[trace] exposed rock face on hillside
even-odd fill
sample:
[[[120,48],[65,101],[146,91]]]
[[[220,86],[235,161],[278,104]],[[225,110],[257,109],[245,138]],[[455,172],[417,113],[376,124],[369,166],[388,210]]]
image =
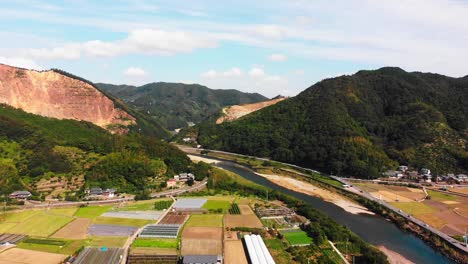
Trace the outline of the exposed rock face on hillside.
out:
[[[113,101],[91,85],[83,81],[71,78],[51,70],[42,72],[22,69],[0,64],[0,103],[6,104],[33,114],[60,119],[71,119],[91,122],[114,133],[125,133],[129,130],[127,127],[135,123],[135,118],[123,110],[116,107]]]
[[[219,118],[216,120],[216,124],[220,124],[224,122],[228,122],[233,121],[240,118],[241,117],[269,106],[277,103],[286,99],[285,97],[278,97],[278,98],[262,102],[250,104],[238,105],[231,106],[223,108],[223,116]]]

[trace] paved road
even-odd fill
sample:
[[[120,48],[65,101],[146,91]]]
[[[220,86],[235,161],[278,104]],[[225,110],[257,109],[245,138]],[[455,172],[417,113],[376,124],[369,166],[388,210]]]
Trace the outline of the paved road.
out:
[[[419,220],[396,208],[389,204],[374,197],[368,193],[355,187],[356,191],[354,192],[370,200],[380,203],[389,209],[400,215],[406,219],[413,222],[421,227],[426,229],[437,235],[451,244],[455,247],[467,253],[468,253],[468,248],[461,242],[434,228]],[[181,150],[187,153],[194,153],[199,154],[203,151],[232,155],[241,157],[245,157],[254,158],[259,160],[270,161],[270,159],[262,158],[234,153],[227,152],[207,149],[200,149],[187,147],[178,145]],[[327,174],[321,173],[315,170],[310,169],[301,167],[296,165],[275,161],[281,164],[298,169],[320,174],[328,176],[333,178],[344,184],[352,185],[352,183],[348,182],[346,178],[331,176]],[[347,187],[343,190],[351,191]]]
[[[113,204],[131,201],[135,201],[133,197],[127,198],[121,198],[105,200],[88,201],[72,202],[60,202],[56,203],[46,202],[42,202],[31,204],[26,205],[21,208],[21,210],[26,209],[37,208],[60,207],[70,207],[84,205],[94,205]],[[178,189],[177,189],[150,194],[152,198],[163,197],[168,195],[173,196],[179,195],[183,193],[197,191],[204,188],[207,183],[207,179],[205,179],[201,182],[197,183],[192,186],[188,186]]]

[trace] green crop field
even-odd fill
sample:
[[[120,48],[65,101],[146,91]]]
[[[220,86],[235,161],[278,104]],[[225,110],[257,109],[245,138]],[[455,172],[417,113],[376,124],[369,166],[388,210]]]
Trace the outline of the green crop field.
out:
[[[220,210],[223,212],[227,212],[227,210],[231,207],[231,203],[229,201],[219,200],[208,200],[203,206],[204,209],[213,210]]]
[[[431,200],[440,201],[452,201],[457,200],[457,197],[454,195],[447,194],[435,191],[429,190],[427,191],[429,195]]]
[[[56,239],[34,238],[30,238],[23,241],[16,246],[23,249],[47,252],[52,253],[65,254],[69,255],[73,254],[81,248],[84,244],[86,240],[66,240]]]
[[[154,222],[153,220],[135,219],[122,218],[106,217],[98,217],[93,220],[94,225],[95,224],[108,224],[117,225],[130,226],[134,226],[141,227]]]
[[[282,233],[286,240],[292,245],[301,245],[308,244],[312,243],[312,239],[306,235],[308,234],[303,231],[295,231],[291,232],[284,232]]]
[[[223,225],[223,215],[219,214],[215,215],[216,214],[207,214],[205,215],[191,215],[188,221],[185,226],[188,227],[222,227]]]
[[[142,238],[137,238],[132,245],[132,248],[137,247],[145,247],[164,248],[177,248],[178,246],[178,240],[176,239],[162,239]]]
[[[75,214],[75,216],[83,218],[90,218],[92,219],[97,217],[109,210],[112,207],[110,206],[85,206],[87,207],[82,207],[78,209],[78,210]]]
[[[70,216],[67,216],[71,211],[67,209],[61,209],[57,212],[55,209],[50,211],[44,210],[29,210],[21,212],[7,213],[0,218],[0,232],[5,233],[11,233],[24,234],[34,236],[48,237],[74,219]],[[58,215],[54,213],[62,213],[65,215]]]
[[[112,247],[120,247],[124,246],[126,241],[127,241],[128,237],[108,237],[96,236],[92,236],[85,240],[84,246],[95,247],[102,247],[104,246],[109,248]]]

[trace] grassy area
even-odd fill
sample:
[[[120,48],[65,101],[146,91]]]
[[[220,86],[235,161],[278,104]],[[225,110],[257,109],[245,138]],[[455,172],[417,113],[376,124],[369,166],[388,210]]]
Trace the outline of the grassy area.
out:
[[[155,204],[161,201],[170,201],[172,200],[164,199],[152,199],[154,200],[149,200],[133,202],[120,208],[117,208],[116,211],[143,211],[154,210],[158,210],[160,209],[155,209]]]
[[[229,201],[219,200],[208,200],[203,206],[203,208],[210,210],[219,210],[223,212],[227,212],[227,210],[231,207],[231,203]]]
[[[35,236],[48,237],[74,219],[70,216],[65,215],[71,213],[71,210],[67,209],[48,210],[29,210],[21,212],[8,213],[2,216],[0,223],[0,232],[5,233],[14,233],[25,234]],[[59,215],[56,213],[62,213]]]
[[[109,248],[110,247],[120,247],[124,246],[128,238],[129,237],[108,237],[96,236],[92,236],[87,239],[84,244],[85,246],[94,247],[102,247],[104,246]]]
[[[84,244],[86,240],[63,240],[55,239],[36,238],[32,239],[27,239],[17,245],[17,247],[24,249],[54,253],[71,255],[80,249]]]
[[[333,263],[340,264],[344,263],[343,261],[336,251],[334,251],[331,247],[329,248],[322,248],[322,253],[328,257]]]
[[[62,208],[50,209],[48,212],[51,214],[61,216],[69,216],[71,217],[77,212],[78,208],[76,207],[72,207],[70,208]]]
[[[132,245],[132,248],[137,247],[146,247],[165,248],[177,248],[178,246],[178,240],[176,239],[162,239],[142,238],[137,238]]]
[[[282,233],[286,240],[292,245],[301,245],[308,244],[312,243],[312,239],[303,231],[295,231],[291,232],[286,232]]]
[[[167,200],[161,200],[154,203],[154,209],[157,210],[161,211],[167,209],[172,205],[173,201],[174,200],[171,199]]]
[[[208,214],[204,215],[191,215],[185,226],[188,227],[222,227],[223,225],[223,215],[219,214],[220,215],[211,214]]]
[[[264,241],[272,256],[277,264],[284,264],[293,263],[291,259],[291,257],[286,250],[288,246],[284,244],[281,240],[275,239],[265,239]]]
[[[115,225],[132,226],[142,227],[143,226],[154,222],[153,220],[135,219],[122,218],[106,217],[98,217],[94,219],[93,223],[96,224],[111,224]]]
[[[427,190],[427,191],[429,195],[431,200],[440,201],[440,202],[447,201],[452,201],[457,200],[457,197],[453,195],[443,193],[435,191],[429,190]]]
[[[418,216],[423,214],[427,214],[435,212],[435,209],[432,208],[428,206],[423,203],[415,202],[391,202],[393,203],[389,203],[394,206],[411,215]]]
[[[75,212],[75,216],[83,218],[89,218],[93,219],[99,216],[107,211],[112,207],[110,206],[88,206],[84,207],[80,207],[76,213]]]

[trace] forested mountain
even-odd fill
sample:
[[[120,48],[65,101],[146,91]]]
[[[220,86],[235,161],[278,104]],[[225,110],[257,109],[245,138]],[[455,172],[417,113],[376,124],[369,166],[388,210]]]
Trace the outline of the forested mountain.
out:
[[[42,193],[36,192],[38,183],[42,180],[51,180],[51,184],[66,181],[73,182],[73,186],[66,186],[71,190],[61,194],[70,198],[82,195],[85,187],[92,187],[115,188],[123,192],[138,193],[145,189],[149,190],[160,187],[155,185],[154,179],[186,171],[190,165],[190,161],[186,155],[178,149],[159,139],[142,135],[131,131],[125,135],[112,134],[102,128],[87,122],[71,120],[62,120],[35,115],[4,105],[0,105],[0,195],[4,195],[16,190],[28,189],[34,193],[36,197],[48,195],[51,191]]]
[[[126,85],[117,85],[98,83],[97,86],[102,89],[121,99],[129,105],[151,116],[169,130],[173,130],[177,128],[187,127],[189,122],[194,123],[198,123],[210,116],[220,111],[223,107],[233,105],[253,103],[267,100],[269,99],[257,93],[245,93],[235,90],[215,90],[196,84],[168,83],[159,82],[157,83],[150,83],[139,87]]]
[[[375,177],[383,170],[394,167],[398,164],[408,164],[417,168],[426,167],[436,173],[455,172],[466,172],[468,168],[467,140],[468,136],[468,77],[460,78],[453,78],[435,74],[414,72],[409,73],[399,68],[388,67],[373,71],[361,71],[351,76],[343,76],[322,81],[307,89],[295,97],[258,111],[233,122],[216,125],[207,122],[198,126],[198,140],[204,147],[260,156],[319,169],[329,173],[362,177]]]
[[[165,138],[169,136],[169,132],[151,118],[127,106],[116,98],[103,92],[90,81],[67,72],[57,69],[41,71],[31,70],[0,64],[0,102],[33,114],[60,119],[70,119],[90,122],[114,133],[124,134],[133,131]]]

